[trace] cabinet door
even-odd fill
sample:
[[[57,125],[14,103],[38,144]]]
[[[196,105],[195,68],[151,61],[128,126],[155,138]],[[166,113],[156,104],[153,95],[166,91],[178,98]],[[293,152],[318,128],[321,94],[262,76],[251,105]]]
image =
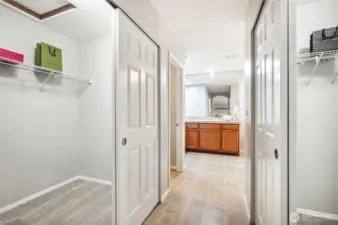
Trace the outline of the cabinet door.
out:
[[[186,148],[189,149],[197,149],[198,147],[198,130],[186,130]]]
[[[235,130],[223,130],[222,133],[222,150],[227,153],[234,153],[238,154],[239,152],[239,132]]]
[[[221,150],[221,131],[219,130],[200,130],[200,149],[211,150]]]

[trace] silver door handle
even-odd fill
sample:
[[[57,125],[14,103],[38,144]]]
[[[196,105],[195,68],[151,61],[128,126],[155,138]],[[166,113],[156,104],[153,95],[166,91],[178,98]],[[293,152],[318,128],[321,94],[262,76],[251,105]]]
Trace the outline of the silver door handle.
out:
[[[127,139],[125,138],[123,138],[121,142],[121,143],[124,147],[127,143]]]

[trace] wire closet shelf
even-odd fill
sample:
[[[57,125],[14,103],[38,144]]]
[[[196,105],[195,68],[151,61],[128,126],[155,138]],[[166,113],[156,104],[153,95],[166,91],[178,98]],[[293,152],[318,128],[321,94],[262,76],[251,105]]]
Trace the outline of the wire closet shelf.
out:
[[[321,62],[325,60],[334,60],[338,58],[338,50],[334,50],[330,51],[316,52],[312,53],[298,54],[297,59],[297,63],[303,66],[306,62],[315,62],[315,65],[310,75],[309,81],[308,81],[307,85],[310,85],[313,77],[315,74]],[[331,82],[331,84],[334,84],[336,79],[337,79],[338,73],[336,70],[332,77]]]
[[[62,72],[42,67],[34,65],[28,65],[21,62],[2,57],[0,55],[0,64],[1,64],[13,67],[19,69],[21,69],[29,71],[30,73],[35,72],[47,75],[48,76],[47,78],[42,85],[40,89],[42,92],[44,87],[48,82],[49,80],[53,75],[56,78],[66,79],[80,83],[86,83],[89,85],[93,84],[92,83],[92,79],[86,79],[80,78],[66,74],[62,73]]]

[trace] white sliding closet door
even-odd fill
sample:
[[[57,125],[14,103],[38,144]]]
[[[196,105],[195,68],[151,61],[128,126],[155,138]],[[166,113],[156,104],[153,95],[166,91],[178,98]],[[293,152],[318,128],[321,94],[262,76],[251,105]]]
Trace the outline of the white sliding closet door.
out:
[[[116,77],[116,130],[117,172],[117,225],[141,225],[159,201],[158,168],[159,143],[158,110],[158,81],[159,77],[158,68],[158,46],[121,11],[118,11],[118,49],[119,53],[118,66],[118,73]]]
[[[255,108],[256,112],[255,137],[255,156],[256,162],[255,169],[256,173],[255,177],[256,189],[256,202],[255,209],[256,217],[255,221],[257,225],[281,225],[282,217],[282,187],[281,163],[280,154],[286,154],[281,151],[281,129],[280,106],[281,106],[280,89],[281,85],[280,80],[280,39],[278,26],[280,26],[280,0],[266,0],[254,31],[255,35],[255,57],[256,61],[255,88]]]

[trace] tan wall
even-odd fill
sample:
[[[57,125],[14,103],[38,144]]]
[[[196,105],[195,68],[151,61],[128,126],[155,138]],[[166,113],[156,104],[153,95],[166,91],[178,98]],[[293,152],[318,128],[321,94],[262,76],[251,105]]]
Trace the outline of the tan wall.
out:
[[[176,139],[177,141],[176,135],[177,111],[177,78],[178,74],[176,68],[172,65],[170,65],[170,116],[170,129],[171,127],[170,136],[170,165],[173,167],[177,166],[176,165],[176,147],[177,149],[176,143]]]

